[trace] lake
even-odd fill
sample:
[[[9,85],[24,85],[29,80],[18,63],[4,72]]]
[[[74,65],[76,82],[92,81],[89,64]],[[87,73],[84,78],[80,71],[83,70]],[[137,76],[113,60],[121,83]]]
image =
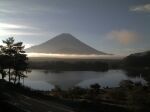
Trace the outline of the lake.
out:
[[[145,81],[141,76],[141,75],[134,77],[130,78],[132,77],[127,76],[125,71],[121,70],[110,70],[106,72],[85,71],[71,71],[57,72],[53,72],[45,70],[32,70],[32,72],[27,74],[28,76],[29,77],[24,80],[24,85],[25,85],[34,89],[43,90],[50,90],[54,88],[55,86],[56,85],[62,88],[63,89],[67,89],[75,86],[79,86],[84,88],[88,88],[91,84],[97,83],[101,85],[103,87],[115,87],[119,86],[120,81],[129,79],[135,82],[135,81],[139,81],[143,83],[145,83]]]

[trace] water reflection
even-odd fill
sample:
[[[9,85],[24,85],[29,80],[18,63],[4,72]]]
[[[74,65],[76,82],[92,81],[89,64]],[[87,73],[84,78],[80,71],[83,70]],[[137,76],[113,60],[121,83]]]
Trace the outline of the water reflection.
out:
[[[32,70],[32,72],[28,74],[28,78],[26,80],[25,78],[24,84],[31,87],[31,88],[43,90],[51,90],[56,85],[60,86],[62,89],[66,89],[70,88],[74,86],[89,87],[89,85],[96,83],[98,83],[103,87],[115,87],[119,86],[120,81],[125,80],[139,81],[143,83],[145,83],[145,81],[142,77],[138,76],[134,77],[130,77],[129,75],[126,75],[126,72],[122,70],[110,70],[106,72],[102,72],[86,71],[72,71],[58,72],[54,72],[42,70]]]

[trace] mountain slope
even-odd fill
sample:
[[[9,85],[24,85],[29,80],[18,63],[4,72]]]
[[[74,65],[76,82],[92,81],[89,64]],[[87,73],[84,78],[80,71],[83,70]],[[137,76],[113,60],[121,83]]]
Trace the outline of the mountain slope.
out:
[[[36,53],[51,53],[66,54],[106,54],[104,53],[99,51],[87,45],[76,38],[70,34],[64,33],[62,34],[61,34],[51,39],[46,42],[36,46],[34,46],[25,50],[27,51],[25,52],[29,53],[33,52]]]

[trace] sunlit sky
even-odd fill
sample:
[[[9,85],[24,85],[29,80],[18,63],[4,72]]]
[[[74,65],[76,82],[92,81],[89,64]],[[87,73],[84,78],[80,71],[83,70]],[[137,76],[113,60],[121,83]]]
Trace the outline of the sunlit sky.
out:
[[[0,41],[9,37],[15,37],[16,41],[23,41],[27,48],[28,47],[45,42],[53,37],[62,33],[69,33],[73,35],[82,41],[98,50],[109,53],[118,54],[128,54],[136,52],[150,50],[150,1],[148,0],[0,0]]]

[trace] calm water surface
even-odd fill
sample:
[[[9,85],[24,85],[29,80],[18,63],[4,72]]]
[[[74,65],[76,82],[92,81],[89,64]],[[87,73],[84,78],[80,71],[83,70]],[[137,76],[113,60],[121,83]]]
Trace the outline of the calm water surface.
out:
[[[86,88],[90,86],[92,84],[97,83],[101,85],[103,87],[115,87],[119,86],[120,81],[130,79],[128,80],[137,81],[141,81],[139,82],[145,83],[145,81],[139,76],[132,78],[127,76],[126,74],[127,73],[122,70],[110,70],[106,72],[102,72],[86,71],[72,71],[56,72],[52,72],[44,70],[32,70],[32,72],[30,73],[28,73],[28,79],[27,77],[24,81],[24,85],[28,86],[34,89],[43,90],[50,90],[54,88],[56,84],[57,85],[59,86],[63,89],[67,89],[76,86],[78,86]]]

